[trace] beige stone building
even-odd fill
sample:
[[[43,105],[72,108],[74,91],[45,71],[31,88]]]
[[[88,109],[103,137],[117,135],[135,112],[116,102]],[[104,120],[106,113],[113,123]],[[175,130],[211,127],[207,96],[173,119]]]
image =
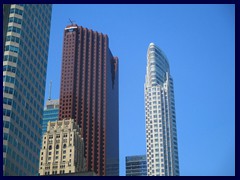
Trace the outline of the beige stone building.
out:
[[[64,120],[53,122],[48,122],[47,132],[43,135],[42,148],[40,152],[39,169],[39,175],[49,175],[60,174],[73,173],[80,172],[85,170],[84,147],[83,139],[81,136],[81,130],[73,119]]]

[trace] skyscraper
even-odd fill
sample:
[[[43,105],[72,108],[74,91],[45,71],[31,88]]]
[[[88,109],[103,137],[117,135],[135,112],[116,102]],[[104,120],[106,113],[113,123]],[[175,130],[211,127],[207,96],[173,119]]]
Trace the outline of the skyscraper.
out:
[[[147,168],[146,155],[139,155],[137,156],[127,156],[126,159],[126,176],[147,176]]]
[[[173,85],[173,80],[170,74],[169,62],[161,49],[157,47],[154,43],[150,43],[147,54],[147,63],[145,84],[144,88],[145,92],[145,112],[146,122],[147,154],[147,170],[149,176],[175,176],[179,175],[178,149],[177,140],[176,120],[175,113],[175,107]]]
[[[64,31],[64,36],[61,79],[60,104],[59,119],[71,118],[76,120],[82,130],[82,135],[84,140],[85,152],[87,171],[93,171],[99,175],[119,175],[119,132],[118,87],[118,58],[113,56],[109,48],[109,43],[108,36],[86,28],[73,24],[66,27]]]
[[[65,119],[61,121],[48,122],[47,131],[44,133],[42,141],[43,141],[42,148],[40,154],[39,171],[39,175],[45,175],[60,174],[80,172],[84,171],[84,146],[83,139],[81,136],[81,130],[77,124],[73,119]]]
[[[41,124],[44,102],[45,87],[47,64],[51,17],[52,5],[48,4],[43,4],[39,5],[35,4],[11,4],[9,14],[9,20],[6,24],[7,28],[3,61],[3,175],[35,175],[38,173],[39,155],[41,139]]]
[[[49,122],[54,122],[58,120],[59,112],[59,101],[58,99],[56,100],[49,99],[46,103],[46,108],[45,106],[43,114],[42,129],[42,138],[47,129],[48,122],[51,121]]]

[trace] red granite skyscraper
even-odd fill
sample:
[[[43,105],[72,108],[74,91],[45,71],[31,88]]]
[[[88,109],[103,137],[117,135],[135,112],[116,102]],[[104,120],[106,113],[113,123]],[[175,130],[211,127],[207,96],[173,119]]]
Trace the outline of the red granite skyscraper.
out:
[[[113,56],[109,48],[108,36],[86,28],[73,24],[66,27],[64,31],[64,39],[62,61],[61,83],[59,119],[72,118],[76,120],[80,126],[84,140],[86,163],[86,167],[88,171],[93,171],[99,175],[119,175],[119,118],[118,85],[118,58]]]

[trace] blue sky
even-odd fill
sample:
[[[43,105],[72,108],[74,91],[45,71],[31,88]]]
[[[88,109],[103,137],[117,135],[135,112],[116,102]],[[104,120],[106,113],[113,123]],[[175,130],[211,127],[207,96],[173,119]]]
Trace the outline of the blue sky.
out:
[[[167,5],[163,4],[155,5],[106,5],[66,4],[58,5],[53,5],[46,89],[45,100],[49,97],[49,81],[53,80],[52,99],[58,99],[60,92],[60,79],[63,37],[63,30],[70,23],[69,18],[79,25],[108,35],[110,48],[114,56],[118,56],[120,62],[119,66],[120,116],[120,175],[125,175],[125,156],[146,154],[144,99],[144,86],[146,66],[146,54],[149,43],[153,42],[163,50],[168,58],[174,83],[177,127],[179,150],[180,174],[185,176],[192,175],[235,175],[235,9],[235,5]]]

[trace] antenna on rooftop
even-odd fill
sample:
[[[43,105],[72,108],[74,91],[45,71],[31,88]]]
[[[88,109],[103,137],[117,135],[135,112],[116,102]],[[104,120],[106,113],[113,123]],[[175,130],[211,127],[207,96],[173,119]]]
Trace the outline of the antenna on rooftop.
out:
[[[51,99],[51,93],[52,85],[52,81],[50,81],[50,89],[49,96],[48,100],[50,101]]]
[[[71,23],[73,26],[73,22],[76,22],[74,21],[72,21],[69,17],[70,24]]]

